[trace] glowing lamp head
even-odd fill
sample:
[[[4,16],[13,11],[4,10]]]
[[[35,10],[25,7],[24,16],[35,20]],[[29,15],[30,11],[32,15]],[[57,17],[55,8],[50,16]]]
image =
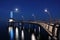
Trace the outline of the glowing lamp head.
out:
[[[48,10],[46,9],[43,11],[48,12]]]
[[[32,16],[35,16],[33,13]]]
[[[15,8],[15,12],[18,12],[18,8]]]
[[[22,16],[21,16],[22,18],[24,17]]]

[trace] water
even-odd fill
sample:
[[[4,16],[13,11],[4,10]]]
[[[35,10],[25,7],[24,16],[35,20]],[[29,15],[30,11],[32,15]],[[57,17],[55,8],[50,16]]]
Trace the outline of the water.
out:
[[[13,28],[11,27],[9,27],[9,30],[10,40],[14,40],[14,35]]]
[[[22,29],[21,34],[21,36],[22,40],[24,40],[24,31]]]
[[[17,25],[17,27],[16,27],[16,33],[13,33],[13,30],[11,29],[10,35],[12,35],[10,36],[10,40],[14,40],[14,35],[13,34],[15,34],[16,37],[15,37],[16,40],[40,40],[40,38],[41,38],[41,40],[46,39],[47,38],[47,35],[43,28],[39,27],[39,25],[31,24],[30,25],[26,23],[23,26],[19,26]],[[40,32],[41,32],[41,35],[40,35]],[[41,36],[43,36],[41,37]],[[19,32],[20,32],[20,33]],[[18,36],[19,35],[19,36]],[[45,38],[44,38],[45,37]]]

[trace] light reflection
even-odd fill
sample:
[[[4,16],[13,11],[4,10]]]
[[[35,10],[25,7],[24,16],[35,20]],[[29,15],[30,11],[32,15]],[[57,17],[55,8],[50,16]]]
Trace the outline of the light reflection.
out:
[[[13,28],[11,27],[9,27],[9,30],[10,40],[14,40],[13,35],[14,37],[13,33],[14,35],[13,30]]]
[[[22,29],[21,34],[22,40],[24,40],[24,31]]]
[[[40,26],[39,28],[39,33],[40,31]]]
[[[36,40],[35,35],[33,33],[31,36],[31,40]]]
[[[16,26],[16,40],[19,40],[18,32],[18,28]]]

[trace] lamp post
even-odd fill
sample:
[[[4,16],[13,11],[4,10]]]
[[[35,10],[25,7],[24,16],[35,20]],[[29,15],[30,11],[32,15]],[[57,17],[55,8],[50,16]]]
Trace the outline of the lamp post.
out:
[[[19,31],[17,26],[15,29],[16,40],[19,40],[19,32],[17,31]],[[18,12],[18,8],[15,8],[14,12],[17,13]]]
[[[18,8],[14,8],[16,9],[14,11],[10,11],[10,18],[13,18],[14,12],[18,12]]]
[[[32,14],[32,16],[33,16],[35,21],[36,21],[36,17],[35,14]]]
[[[52,18],[50,12],[46,9],[43,11],[45,12],[49,15],[50,19],[50,23],[49,21],[50,24],[52,22]]]
[[[50,13],[47,9],[43,10],[48,14],[50,18],[49,25],[51,24],[52,20],[52,17]],[[49,40],[51,40],[51,39],[50,35],[49,38],[48,36]],[[51,26],[48,26],[48,31],[49,29],[49,27]]]
[[[22,14],[21,18],[22,16],[22,20],[24,20],[24,16]]]

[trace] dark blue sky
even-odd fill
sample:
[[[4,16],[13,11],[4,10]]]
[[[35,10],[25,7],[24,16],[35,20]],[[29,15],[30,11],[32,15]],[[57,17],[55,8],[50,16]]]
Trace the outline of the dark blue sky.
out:
[[[46,20],[49,19],[48,13],[47,15],[44,11],[45,7],[46,8],[49,10],[50,14],[52,17],[52,19],[56,19],[54,18],[60,19],[60,0],[0,0],[0,34],[2,34],[2,35],[0,35],[1,38],[4,39],[2,38],[8,36],[6,34],[8,25],[6,24],[8,24],[8,20],[10,17],[9,13],[10,11],[14,11],[15,8],[19,8],[19,12],[18,13],[14,13],[14,18],[16,19],[20,19],[18,20],[22,19],[21,16],[22,15],[23,15],[25,20],[29,19],[33,20],[32,13],[34,13],[36,17],[36,20],[44,20],[42,19]],[[5,36],[1,36],[3,35]]]
[[[8,19],[9,17],[9,12],[15,9],[15,8],[19,8],[19,12],[18,13],[14,13],[14,18],[19,19],[17,18],[21,19],[21,15],[23,15],[25,19],[33,19],[33,17],[31,16],[33,12],[35,15],[37,20],[40,19],[49,19],[48,13],[47,15],[44,11],[45,7],[46,8],[48,9],[52,17],[52,19],[56,19],[54,18],[60,19],[60,0],[0,0],[0,19],[3,20],[3,21]]]

